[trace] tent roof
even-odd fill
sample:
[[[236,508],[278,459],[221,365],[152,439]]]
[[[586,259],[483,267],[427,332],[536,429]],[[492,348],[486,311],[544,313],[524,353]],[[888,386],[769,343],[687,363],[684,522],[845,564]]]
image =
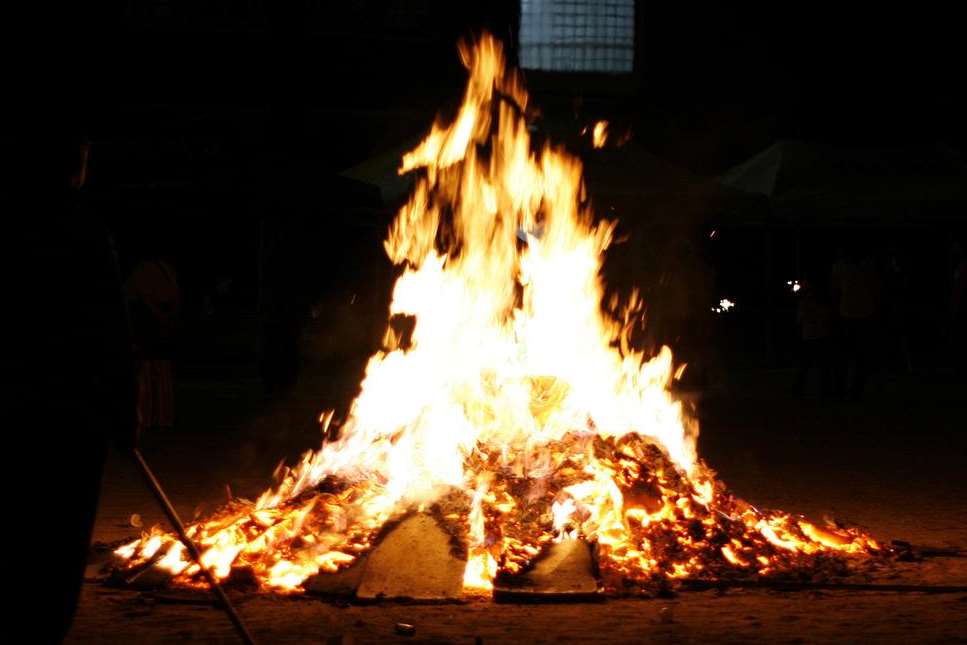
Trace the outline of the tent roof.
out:
[[[340,176],[374,186],[379,190],[380,196],[384,204],[391,204],[396,202],[412,188],[412,177],[407,175],[400,175],[398,171],[403,155],[417,147],[422,137],[414,137],[394,146],[390,147],[358,164],[342,171]]]
[[[750,194],[768,196],[779,215],[802,209],[829,213],[833,211],[850,212],[860,217],[877,217],[888,211],[902,210],[913,217],[920,211],[946,204],[967,204],[967,167],[955,152],[940,145],[886,148],[849,148],[793,141],[779,141],[719,177],[721,183]]]
[[[648,211],[654,208],[657,213],[661,205],[673,200],[705,200],[711,194],[737,193],[656,156],[631,140],[622,146],[580,151],[586,184],[596,213],[602,216],[616,216],[623,221],[650,219]],[[407,175],[399,176],[398,171],[402,155],[418,146],[419,139],[415,138],[389,148],[357,165],[342,171],[341,176],[377,187],[385,205],[394,204],[412,188],[412,177]]]

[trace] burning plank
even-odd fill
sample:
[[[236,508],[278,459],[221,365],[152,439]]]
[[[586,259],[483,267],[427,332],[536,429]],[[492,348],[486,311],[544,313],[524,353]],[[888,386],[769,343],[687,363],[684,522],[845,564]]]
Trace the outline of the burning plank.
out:
[[[304,591],[312,595],[346,597],[355,596],[365,571],[367,558],[364,556],[350,567],[333,573],[318,573],[308,578],[303,584]]]

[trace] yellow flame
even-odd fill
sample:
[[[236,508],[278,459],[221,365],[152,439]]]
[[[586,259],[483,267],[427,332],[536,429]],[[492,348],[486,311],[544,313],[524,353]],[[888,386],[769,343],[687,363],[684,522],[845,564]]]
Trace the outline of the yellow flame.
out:
[[[601,148],[606,144],[608,133],[608,122],[603,120],[595,123],[592,133],[592,143],[594,148]]]
[[[393,289],[389,314],[413,319],[407,342],[388,325],[382,350],[370,357],[361,386],[336,439],[278,472],[279,482],[254,502],[234,501],[216,517],[188,528],[203,550],[202,563],[222,579],[237,565],[251,566],[263,588],[294,592],[312,575],[350,566],[369,546],[382,525],[409,508],[423,508],[455,490],[465,495],[468,559],[463,582],[467,590],[490,590],[498,570],[516,573],[553,541],[580,536],[597,543],[602,563],[636,580],[652,574],[679,579],[706,568],[701,553],[709,552],[734,566],[748,566],[747,554],[765,566],[781,551],[812,553],[826,549],[858,553],[877,544],[858,533],[827,531],[781,514],[763,514],[724,495],[696,456],[697,426],[668,391],[669,382],[682,376],[666,346],[651,358],[635,348],[630,335],[641,323],[644,305],[636,292],[622,305],[616,297],[603,309],[602,260],[614,234],[614,222],[595,220],[587,202],[580,160],[549,143],[535,150],[524,117],[529,101],[516,73],[506,68],[501,44],[487,35],[459,50],[470,75],[462,104],[451,124],[438,120],[420,144],[403,156],[399,173],[414,173],[414,190],[391,226],[384,247],[390,259],[404,268]],[[144,563],[173,539],[156,533],[116,549],[118,557]],[[186,581],[200,570],[175,543],[159,563]],[[549,508],[528,535],[514,519],[539,500]],[[649,531],[670,531],[681,552],[670,562]],[[721,515],[738,538],[718,549],[711,546]],[[548,492],[548,480],[562,470],[573,474],[566,485]],[[663,454],[660,466],[646,473],[647,445]],[[607,140],[607,122],[595,123],[592,143],[599,148]],[[525,494],[508,490],[507,478],[530,485]],[[326,492],[316,488],[329,478],[344,486]],[[318,418],[325,434],[334,416],[330,410]],[[599,444],[614,448],[606,456]]]

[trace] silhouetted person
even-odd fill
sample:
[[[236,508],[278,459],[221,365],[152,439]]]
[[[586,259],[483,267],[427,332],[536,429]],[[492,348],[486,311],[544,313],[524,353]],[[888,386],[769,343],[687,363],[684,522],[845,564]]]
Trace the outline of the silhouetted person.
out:
[[[812,280],[803,280],[800,299],[797,309],[797,322],[800,334],[800,365],[794,392],[801,394],[807,384],[810,371],[817,367],[821,374],[823,392],[828,393],[831,387],[831,376],[833,344],[833,311],[825,295],[815,285]]]
[[[298,226],[290,222],[282,231],[276,242],[274,250],[266,264],[266,300],[263,311],[260,365],[260,372],[266,392],[273,395],[288,388],[297,382],[302,363],[302,338],[309,316],[311,302],[306,283],[306,259],[309,252],[300,238]]]
[[[174,420],[174,387],[172,363],[179,321],[180,297],[176,273],[170,264],[155,253],[136,265],[125,285],[132,325],[138,387],[138,417],[141,430],[172,428]]]
[[[913,363],[910,345],[911,311],[910,295],[911,281],[907,266],[899,254],[894,250],[890,255],[886,279],[886,315],[892,342],[904,369],[910,373],[913,369]]]
[[[112,239],[94,214],[80,206],[77,189],[85,183],[87,147],[68,135],[59,136],[46,133],[48,140],[34,139],[29,191],[34,196],[26,216],[17,218],[24,227],[23,249],[27,258],[18,269],[30,285],[9,312],[23,327],[15,337],[23,356],[15,371],[20,389],[15,395],[29,416],[15,431],[29,444],[19,458],[36,470],[28,488],[39,520],[29,532],[31,580],[42,586],[35,594],[20,592],[38,602],[32,613],[29,641],[45,643],[61,642],[69,629],[79,596],[88,557],[108,442],[129,451],[136,443],[134,383],[128,321]],[[40,488],[49,486],[51,493],[39,493]]]
[[[875,332],[874,319],[877,307],[878,283],[873,259],[868,254],[860,253],[854,248],[850,253],[844,254],[833,265],[831,275],[831,287],[837,297],[840,349],[840,365],[837,371],[837,391],[848,393],[852,399],[859,399],[864,391]]]

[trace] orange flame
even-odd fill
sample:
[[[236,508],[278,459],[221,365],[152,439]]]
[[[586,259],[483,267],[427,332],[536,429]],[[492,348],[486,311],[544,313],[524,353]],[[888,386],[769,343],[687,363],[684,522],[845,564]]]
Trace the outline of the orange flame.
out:
[[[594,124],[592,135],[592,143],[594,148],[602,148],[606,143],[608,136],[608,121],[599,121]]]
[[[783,514],[764,514],[729,496],[696,456],[697,426],[668,391],[670,380],[679,375],[668,347],[649,359],[632,345],[630,335],[644,311],[636,293],[625,306],[602,309],[601,261],[613,238],[614,222],[595,221],[585,198],[581,161],[549,143],[535,152],[524,117],[528,99],[516,73],[506,68],[501,45],[489,35],[459,50],[469,75],[463,103],[452,123],[437,122],[419,145],[403,156],[400,172],[416,175],[414,191],[390,228],[385,248],[390,260],[405,267],[395,285],[389,314],[413,317],[413,332],[405,349],[388,328],[385,348],[370,358],[364,379],[337,438],[279,473],[279,483],[253,503],[237,499],[216,516],[189,529],[204,551],[202,563],[222,579],[241,566],[251,568],[263,589],[297,591],[308,576],[351,566],[387,521],[411,508],[422,508],[456,491],[464,497],[468,558],[464,582],[467,590],[488,590],[498,570],[516,573],[553,541],[578,537],[597,543],[604,570],[631,580],[694,575],[712,564],[746,568],[758,561],[762,571],[781,563],[782,552],[861,551],[877,546],[859,532],[816,527]],[[173,537],[155,531],[116,550],[119,557],[136,564],[163,554],[156,564],[188,584],[198,571]],[[599,121],[592,132],[595,148],[606,141],[607,123]],[[546,508],[528,523],[520,519],[525,508]],[[328,411],[319,417],[324,434],[334,416]]]

